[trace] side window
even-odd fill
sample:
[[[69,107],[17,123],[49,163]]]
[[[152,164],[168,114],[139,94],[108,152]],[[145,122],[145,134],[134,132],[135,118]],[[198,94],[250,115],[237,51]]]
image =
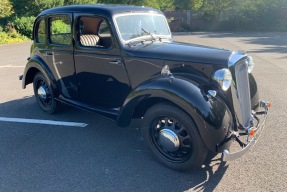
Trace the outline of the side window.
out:
[[[50,31],[50,39],[51,43],[56,44],[66,45],[70,45],[71,43],[71,22],[69,17],[65,16],[58,16],[56,17],[51,17],[49,21]]]
[[[85,17],[81,17],[79,18],[77,23],[78,33],[78,41],[80,45],[85,47],[102,48],[109,48],[112,46],[112,42],[111,37],[110,28],[105,19],[101,17],[97,17],[87,16]]]
[[[45,43],[46,36],[45,33],[45,20],[44,19],[40,20],[37,24],[36,33],[36,38],[35,38],[37,43]]]
[[[99,28],[99,33],[98,31],[99,36],[104,37],[109,37],[111,36],[110,29],[110,28],[105,20],[103,21],[102,21]]]

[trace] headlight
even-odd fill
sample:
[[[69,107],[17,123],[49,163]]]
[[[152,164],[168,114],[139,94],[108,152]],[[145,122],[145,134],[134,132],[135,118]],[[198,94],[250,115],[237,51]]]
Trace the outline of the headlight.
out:
[[[252,57],[250,56],[247,57],[248,67],[248,73],[251,73],[254,67],[254,62]]]
[[[215,80],[219,83],[223,91],[224,89],[224,91],[228,90],[231,85],[232,81],[232,76],[230,71],[228,70],[230,69],[222,69],[218,70],[214,73],[213,78]]]

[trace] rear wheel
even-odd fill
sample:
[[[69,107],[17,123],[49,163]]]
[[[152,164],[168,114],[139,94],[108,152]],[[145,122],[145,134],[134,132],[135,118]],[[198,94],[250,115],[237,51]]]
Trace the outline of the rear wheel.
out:
[[[149,109],[145,114],[143,123],[142,128],[142,133],[145,141],[151,151],[153,155],[159,162],[168,167],[179,171],[192,170],[200,167],[203,163],[207,155],[208,151],[204,144],[194,123],[192,119],[183,111],[177,107],[172,105],[168,103],[160,103],[162,104],[157,104]]]
[[[36,100],[42,110],[48,113],[52,113],[51,114],[56,112],[58,107],[58,104],[54,97],[53,90],[49,82],[41,72],[38,72],[35,76],[33,81],[34,93]]]

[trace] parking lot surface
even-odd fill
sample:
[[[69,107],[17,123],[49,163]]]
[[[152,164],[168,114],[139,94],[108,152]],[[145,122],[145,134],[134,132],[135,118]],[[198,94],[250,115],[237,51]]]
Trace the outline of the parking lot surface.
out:
[[[31,84],[23,90],[17,76],[22,74],[28,57],[31,43],[26,43],[0,46],[0,187],[0,191],[6,192],[13,191],[33,192],[50,191],[155,191],[280,191],[285,191],[287,187],[286,179],[287,171],[287,112],[286,86],[287,80],[287,33],[182,33],[174,35],[174,39],[178,41],[236,50],[245,50],[253,57],[255,62],[254,75],[257,81],[261,98],[272,102],[273,106],[270,112],[265,129],[256,145],[243,158],[230,162],[221,162],[218,155],[204,165],[202,169],[191,173],[181,173],[170,170],[154,161],[144,144],[139,129],[139,122],[134,120],[128,128],[117,127],[114,122],[105,119],[96,115],[66,106],[57,114],[51,115],[42,112],[35,101]]]

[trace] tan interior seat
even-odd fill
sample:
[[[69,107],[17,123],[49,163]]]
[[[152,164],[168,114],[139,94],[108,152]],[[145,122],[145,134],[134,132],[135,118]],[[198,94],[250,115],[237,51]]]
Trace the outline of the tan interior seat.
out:
[[[80,36],[80,41],[83,46],[98,46],[99,42],[99,37],[97,35],[91,34],[85,34]]]

